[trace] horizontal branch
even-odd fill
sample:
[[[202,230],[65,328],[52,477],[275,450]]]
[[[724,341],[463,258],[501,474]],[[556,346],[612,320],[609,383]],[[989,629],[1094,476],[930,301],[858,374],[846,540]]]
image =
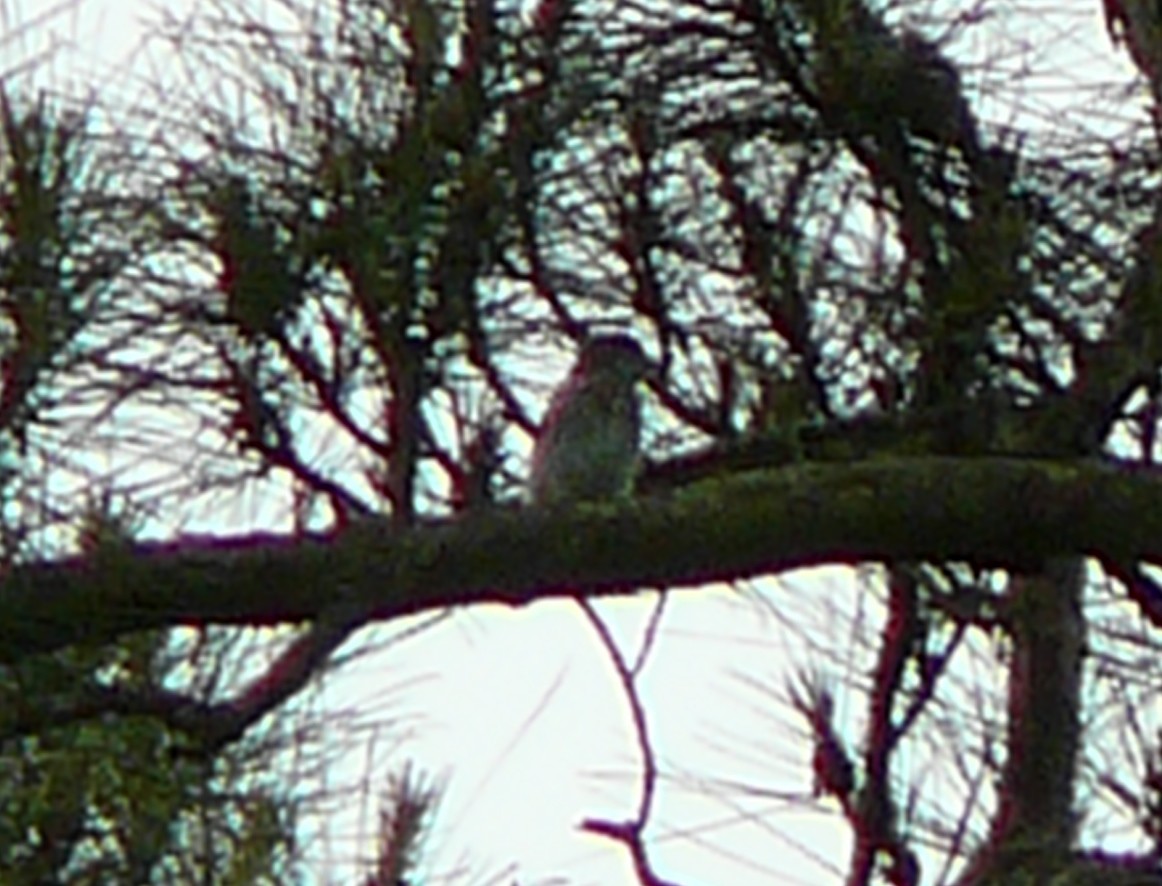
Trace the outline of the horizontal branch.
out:
[[[186,537],[176,541],[15,568],[0,582],[0,662],[77,643],[101,643],[132,630],[214,623],[263,625],[310,620],[339,606],[366,613],[368,619],[387,619],[450,606],[480,603],[522,605],[553,596],[625,594],[637,587],[689,587],[826,564],[889,560],[967,560],[982,565],[1033,567],[1045,557],[1079,552],[1125,562],[1140,558],[1162,560],[1162,472],[1089,462],[994,458],[924,458],[798,465],[704,481],[668,494],[566,511],[506,508],[404,530],[369,520],[332,537],[251,536],[228,538]]]

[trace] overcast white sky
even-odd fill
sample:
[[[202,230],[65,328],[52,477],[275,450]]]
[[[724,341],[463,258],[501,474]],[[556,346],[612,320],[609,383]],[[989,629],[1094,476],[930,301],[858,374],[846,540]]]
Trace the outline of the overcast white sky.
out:
[[[336,782],[371,780],[373,786],[405,760],[446,779],[447,792],[432,838],[433,883],[478,884],[503,871],[496,883],[630,884],[635,879],[620,849],[576,831],[583,817],[629,818],[636,805],[639,767],[624,698],[593,630],[570,604],[555,602],[514,611],[489,606],[469,610],[327,681],[325,695],[335,705],[381,723],[380,731],[340,737],[353,745],[344,766],[332,774]],[[775,700],[798,665],[817,667],[839,680],[862,680],[868,661],[849,647],[856,632],[874,631],[879,615],[858,578],[830,569],[765,583],[763,592],[687,591],[673,594],[642,683],[666,782],[654,810],[655,865],[660,874],[686,884],[802,883],[817,886],[841,882],[847,856],[846,829],[832,810],[810,802],[809,746],[785,705]],[[93,59],[103,59],[112,82],[133,83],[117,66],[132,57],[144,73],[165,68],[165,53],[136,54],[140,16],[152,14],[152,5],[131,0],[80,0],[81,16],[50,19],[18,52],[9,46],[0,57],[0,72],[10,71],[50,38],[75,44],[38,75],[58,87],[84,66],[76,84],[93,84]],[[995,44],[963,48],[987,58],[1004,43],[1049,33],[1061,55],[1043,65],[1078,78],[1090,78],[1095,57],[1110,59],[1097,0],[1071,6],[1072,14],[1048,14],[1058,3],[1021,3],[1027,18],[997,22]],[[373,851],[375,796],[364,806],[351,802],[329,823],[326,840],[310,846],[319,861],[319,882],[345,882],[351,858]],[[651,594],[640,599],[602,603],[632,656],[654,601]],[[31,21],[58,5],[41,0],[0,0],[10,19]],[[1046,85],[1040,112],[1052,118],[1055,92],[1069,101],[1070,83],[1063,79]],[[840,715],[858,724],[859,702],[840,694]],[[914,772],[935,764],[917,747],[907,769]],[[1005,85],[994,77],[981,87],[995,102]],[[975,652],[984,666],[995,653],[983,639]],[[193,4],[186,0],[164,4],[174,14]],[[819,645],[804,649],[803,636]]]

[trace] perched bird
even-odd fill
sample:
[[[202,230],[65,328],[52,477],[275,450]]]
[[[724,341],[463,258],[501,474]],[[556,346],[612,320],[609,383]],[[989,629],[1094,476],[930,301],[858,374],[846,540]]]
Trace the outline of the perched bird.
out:
[[[570,374],[554,396],[533,450],[530,486],[531,500],[541,504],[562,504],[613,498],[630,493],[637,463],[640,423],[636,386],[649,375],[649,364],[637,342],[625,335],[597,336],[585,344]]]

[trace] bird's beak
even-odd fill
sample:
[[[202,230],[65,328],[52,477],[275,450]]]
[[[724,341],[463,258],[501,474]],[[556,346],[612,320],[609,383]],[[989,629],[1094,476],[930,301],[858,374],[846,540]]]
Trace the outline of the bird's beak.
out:
[[[651,388],[660,387],[664,381],[664,373],[662,367],[649,361],[645,366],[641,376],[641,381]]]

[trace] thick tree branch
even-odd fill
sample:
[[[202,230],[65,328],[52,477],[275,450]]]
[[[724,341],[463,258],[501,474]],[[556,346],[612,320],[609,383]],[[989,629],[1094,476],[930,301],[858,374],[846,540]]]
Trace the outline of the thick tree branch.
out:
[[[479,512],[455,521],[400,528],[369,520],[333,537],[250,536],[230,538],[194,537],[84,558],[14,568],[0,584],[0,662],[81,642],[103,643],[125,632],[171,625],[221,623],[263,625],[310,620],[339,604],[366,612],[368,619],[388,619],[437,608],[476,603],[523,605],[545,598],[582,593],[593,596],[620,594],[638,584],[671,589],[825,564],[888,560],[966,560],[985,565],[1029,568],[1052,556],[1081,553],[1124,562],[1136,559],[1162,560],[1162,472],[1093,462],[990,458],[960,459],[926,457],[798,466],[707,481],[673,493],[566,511],[527,508]]]
[[[1085,646],[1085,622],[1082,616],[1082,599],[1085,577],[1084,563],[1075,558],[1060,558],[1035,575],[1013,575],[1009,591],[1014,607],[1011,636],[1013,647],[1009,692],[1008,753],[1002,778],[1003,788],[996,823],[1003,849],[1064,851],[1071,847],[1076,828],[1074,773],[1082,726],[1080,719],[1082,669]]]

